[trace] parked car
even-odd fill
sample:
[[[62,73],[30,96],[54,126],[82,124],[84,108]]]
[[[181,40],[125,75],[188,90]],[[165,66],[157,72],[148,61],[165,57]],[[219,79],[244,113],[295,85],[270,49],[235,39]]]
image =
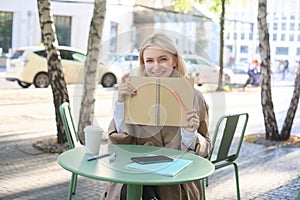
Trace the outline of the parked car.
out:
[[[237,63],[232,66],[231,67],[231,68],[233,72],[233,73],[238,74],[247,74],[249,65],[248,63],[240,62],[241,63]]]
[[[186,67],[187,67],[188,75],[189,76],[194,78],[195,84],[200,85],[204,84],[205,83],[218,83],[219,71],[219,67],[210,62],[206,59],[202,57],[193,55],[185,55],[183,56]],[[119,55],[117,58],[110,62],[120,66],[120,67],[124,73],[126,72],[133,71],[137,68],[139,67],[139,58],[138,60],[139,55],[137,51],[133,51],[125,54]],[[234,78],[234,76],[233,72],[229,69],[227,69],[223,68],[224,76],[223,80],[225,84],[229,84],[233,82]]]
[[[110,60],[106,62],[107,64],[107,66],[114,65],[119,66],[119,68],[121,68],[123,73],[125,73],[130,72],[130,71],[139,67],[139,53],[136,51],[130,51],[132,52],[127,52],[123,54],[116,56],[115,57],[115,58]]]
[[[195,81],[196,84],[201,85],[207,83],[218,83],[219,79],[219,73],[220,67],[212,63],[208,60],[203,57],[195,55],[185,55],[183,56],[184,60],[189,64],[187,66],[188,70],[188,74],[193,77],[194,77]],[[234,82],[234,75],[231,69],[223,68],[223,82],[226,84],[230,84]]]
[[[20,86],[24,88],[28,87],[32,84],[38,88],[43,88],[47,87],[50,83],[48,72],[47,62],[45,48],[44,46],[32,46],[17,49],[11,57],[7,59],[6,64],[6,80],[13,81],[17,81]],[[63,46],[59,46],[60,55],[65,78],[67,84],[78,84],[83,83],[84,71],[84,62],[86,58],[86,53],[80,50],[70,47]],[[120,79],[123,73],[117,66],[112,65],[108,68],[103,64],[99,64],[99,84],[101,84],[105,87],[111,87],[115,84],[120,82]]]

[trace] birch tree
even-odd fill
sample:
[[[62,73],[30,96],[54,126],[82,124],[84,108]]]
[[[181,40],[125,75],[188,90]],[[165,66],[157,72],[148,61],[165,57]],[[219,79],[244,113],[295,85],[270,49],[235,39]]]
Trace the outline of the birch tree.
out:
[[[39,16],[40,24],[42,35],[42,40],[44,44],[47,56],[48,72],[49,79],[52,90],[54,106],[55,106],[55,113],[57,129],[57,142],[60,144],[67,142],[66,135],[64,134],[64,130],[61,118],[60,119],[59,106],[64,102],[69,102],[69,98],[63,71],[62,72],[62,67],[60,53],[58,49],[58,42],[56,34],[53,20],[53,16],[51,12],[50,0],[39,0],[37,1]]]
[[[106,0],[95,0],[94,4],[94,8],[93,15],[90,26],[88,42],[87,53],[87,58],[85,62],[85,73],[83,91],[82,97],[79,117],[78,132],[80,138],[83,143],[85,143],[85,140],[83,132],[84,127],[93,123],[94,115],[95,99],[95,95],[96,87],[98,83],[98,71],[99,59],[101,48],[101,39],[103,28],[106,10]]]
[[[266,140],[274,140],[276,141],[289,139],[291,130],[293,123],[294,118],[296,113],[299,101],[300,85],[300,77],[299,66],[298,68],[295,80],[293,96],[292,97],[280,134],[277,124],[272,98],[270,75],[271,74],[270,65],[270,59],[271,61],[270,52],[269,35],[267,21],[267,0],[258,0],[258,15],[257,19],[258,21],[259,43],[259,49],[261,60],[261,102],[264,120],[266,135]]]

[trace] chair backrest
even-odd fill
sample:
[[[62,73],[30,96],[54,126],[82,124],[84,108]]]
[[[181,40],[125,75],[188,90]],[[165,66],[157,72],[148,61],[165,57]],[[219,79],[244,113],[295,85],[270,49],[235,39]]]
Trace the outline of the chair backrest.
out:
[[[64,130],[68,141],[69,147],[70,149],[78,147],[82,145],[79,139],[79,137],[77,133],[72,115],[69,103],[67,102],[62,103],[59,108],[61,117],[63,124]]]
[[[233,161],[238,157],[243,140],[244,135],[248,121],[249,116],[248,113],[238,113],[240,114],[226,115],[222,116],[218,121],[216,125],[216,126],[212,140],[212,148],[211,152],[212,152],[211,156],[208,158],[210,159],[212,163],[219,162],[224,160]],[[233,141],[235,135],[239,135],[239,139],[237,145],[236,147],[235,145],[235,151],[230,151]],[[218,137],[218,146],[216,146],[216,141]],[[220,127],[222,126],[222,132],[220,128]],[[238,125],[240,127],[237,129]]]

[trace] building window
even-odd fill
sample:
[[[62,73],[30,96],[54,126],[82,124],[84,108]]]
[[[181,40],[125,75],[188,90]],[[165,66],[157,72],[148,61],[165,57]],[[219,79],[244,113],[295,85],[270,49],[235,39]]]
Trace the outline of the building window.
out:
[[[256,47],[255,52],[256,54],[261,53],[259,51],[259,47]]]
[[[237,33],[234,33],[234,40],[238,39],[237,38]]]
[[[300,48],[298,47],[296,51],[296,55],[299,56],[300,56]]]
[[[245,40],[245,33],[241,33],[241,40]]]
[[[297,37],[297,41],[300,41],[300,34],[298,34]]]
[[[277,39],[277,34],[275,32],[273,35],[273,41],[276,41]]]
[[[294,41],[294,36],[295,35],[291,34],[289,36],[289,41]]]
[[[273,30],[278,30],[278,23],[273,23]]]
[[[290,26],[290,30],[294,30],[295,28],[295,23],[291,23]]]
[[[59,45],[70,46],[71,44],[71,17],[69,16],[54,16],[54,22],[56,29],[56,33]]]
[[[276,47],[276,55],[288,55],[288,49],[289,51],[288,47]]]
[[[233,46],[231,45],[227,45],[226,47],[229,51],[231,54],[233,51]]]
[[[249,40],[253,40],[253,32],[252,32],[250,33],[249,34]]]
[[[284,30],[286,30],[286,23],[282,23],[281,25],[281,29]]]
[[[2,52],[4,53],[8,53],[8,51],[12,46],[12,27],[13,13],[11,12],[0,12],[0,48],[2,48]]]
[[[226,39],[228,39],[229,41],[230,37],[230,33],[227,33],[226,35]]]
[[[241,46],[240,49],[240,53],[248,53],[248,46]]]
[[[286,15],[282,15],[282,20],[286,20],[287,18],[287,16]]]
[[[110,52],[112,56],[113,55],[115,54],[117,49],[116,50],[117,46],[117,38],[118,24],[115,22],[111,22],[110,25],[110,35],[111,35],[110,39],[109,52]]]
[[[285,41],[285,34],[281,34],[281,41]]]

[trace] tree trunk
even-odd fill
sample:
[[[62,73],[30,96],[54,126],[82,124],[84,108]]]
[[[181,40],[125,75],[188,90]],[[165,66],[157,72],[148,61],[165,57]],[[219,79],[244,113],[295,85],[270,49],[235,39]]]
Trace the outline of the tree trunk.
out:
[[[222,0],[222,8],[220,22],[220,56],[219,60],[220,66],[218,86],[217,91],[221,91],[224,90],[223,85],[223,61],[224,43],[224,28],[225,10],[225,0]]]
[[[261,101],[264,118],[265,127],[266,131],[266,140],[279,140],[280,138],[279,134],[275,115],[273,105],[271,90],[270,72],[270,53],[269,36],[267,22],[266,18],[267,12],[267,0],[259,0],[258,5],[258,18],[257,16],[258,21],[259,41],[259,48],[261,60]]]
[[[298,65],[298,69],[296,75],[294,87],[293,97],[292,97],[288,111],[282,128],[280,136],[281,136],[282,140],[287,140],[290,136],[291,129],[293,124],[293,122],[298,105],[299,101],[300,89],[300,65]]]
[[[80,110],[78,129],[78,133],[80,138],[83,143],[85,143],[85,140],[83,132],[84,127],[93,123],[94,115],[95,93],[96,87],[98,83],[98,69],[101,44],[101,39],[103,28],[105,16],[106,8],[106,0],[95,0],[94,7],[93,17],[90,26],[90,30],[89,34],[87,54],[87,58],[85,62],[85,75],[83,93]]]
[[[56,120],[57,128],[57,139],[59,144],[63,144],[63,143],[67,142],[66,135],[64,134],[64,130],[61,118],[60,119],[59,106],[64,102],[69,102],[69,98],[65,80],[63,74],[60,56],[60,52],[58,50],[58,43],[57,39],[54,25],[53,18],[50,7],[50,0],[38,0],[38,7],[40,23],[42,33],[43,37],[42,39],[45,46],[46,51],[47,55],[48,73],[52,90],[55,109]]]

